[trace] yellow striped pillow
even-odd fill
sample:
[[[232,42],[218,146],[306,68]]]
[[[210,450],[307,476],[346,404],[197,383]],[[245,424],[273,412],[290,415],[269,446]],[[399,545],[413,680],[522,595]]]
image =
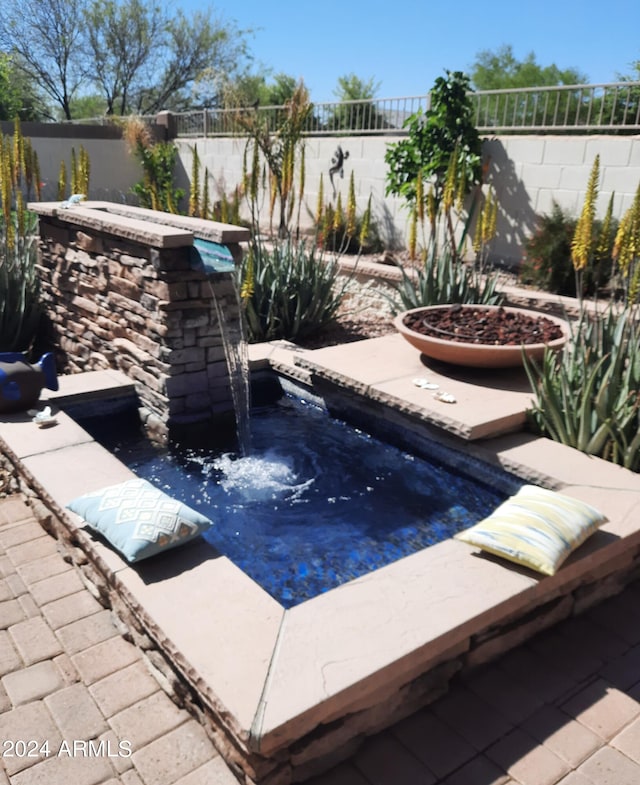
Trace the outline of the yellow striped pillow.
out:
[[[553,575],[568,556],[604,523],[608,520],[603,514],[589,504],[562,494],[532,485],[525,485],[484,520],[466,530],[456,534],[455,538],[498,556],[548,575]]]

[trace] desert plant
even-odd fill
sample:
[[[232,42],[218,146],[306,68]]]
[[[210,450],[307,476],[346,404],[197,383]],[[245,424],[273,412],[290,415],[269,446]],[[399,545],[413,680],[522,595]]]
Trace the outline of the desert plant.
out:
[[[416,200],[410,225],[409,252],[413,259],[416,255],[419,236],[423,239],[421,243],[423,264],[418,270],[401,268],[402,279],[396,284],[391,286],[393,293],[389,297],[394,312],[420,307],[453,303],[498,304],[502,299],[497,290],[497,273],[486,273],[484,266],[484,252],[495,231],[497,206],[493,197],[487,199],[480,215],[476,236],[480,238],[475,260],[471,263],[463,263],[456,245],[455,232],[450,223],[454,189],[456,161],[452,157],[443,195],[438,203],[432,187],[424,198],[422,190],[424,178],[419,174],[415,185]]]
[[[640,329],[630,308],[620,311],[612,304],[605,314],[592,319],[583,311],[580,320],[573,326],[570,340],[560,354],[547,350],[541,364],[525,359],[525,366],[535,399],[529,414],[530,423],[535,430],[559,442],[626,467],[634,471],[640,471],[640,398],[637,393],[640,386]]]
[[[473,244],[473,248],[475,255],[475,265],[478,270],[483,271],[487,267],[489,246],[496,234],[497,229],[498,203],[493,189],[489,189],[488,194],[479,215],[474,236]]]
[[[319,247],[335,253],[347,254],[373,253],[382,250],[383,246],[377,227],[372,215],[370,196],[363,214],[358,214],[356,204],[354,171],[351,172],[346,208],[342,208],[342,197],[339,193],[335,205],[331,202],[324,202],[324,185],[322,173],[320,179],[316,210],[313,216],[315,234]]]
[[[36,272],[36,257],[37,217],[26,210],[20,185],[27,182],[24,159],[23,146],[18,143],[0,135],[0,351],[24,351],[29,349],[35,336],[40,318],[39,282]]]
[[[583,296],[593,294],[611,278],[613,245],[616,223],[612,216],[613,198],[612,194],[605,217],[602,221],[593,219],[589,244],[589,259],[586,266],[581,267],[578,276],[572,258],[572,244],[576,235],[577,221],[554,200],[551,212],[538,217],[536,229],[525,243],[525,253],[519,272],[520,282],[548,292],[575,297],[577,281]]]
[[[88,153],[84,147],[80,146],[79,152],[76,156],[75,148],[72,147],[71,154],[71,194],[81,194],[88,196],[89,192],[90,176],[90,159]]]
[[[290,100],[286,102],[284,111],[275,133],[270,126],[267,117],[255,111],[245,112],[238,115],[240,123],[248,135],[244,158],[243,189],[249,198],[254,224],[257,225],[257,201],[260,182],[268,180],[270,216],[272,222],[277,201],[279,209],[277,235],[282,240],[290,235],[297,204],[299,209],[304,187],[304,153],[303,132],[313,107],[306,87],[300,81]],[[298,186],[296,191],[295,164],[299,167]],[[260,156],[265,163],[267,171],[263,173]]]
[[[179,204],[184,195],[184,190],[174,187],[173,177],[178,151],[176,146],[170,142],[157,142],[146,124],[140,118],[132,118],[124,125],[124,135],[130,149],[140,162],[143,170],[143,180],[133,186],[131,190],[138,198],[142,207],[173,213],[177,213]]]
[[[576,221],[568,215],[558,203],[553,201],[551,212],[538,216],[536,229],[525,243],[525,254],[519,272],[521,282],[543,290],[560,294],[575,294],[575,277],[571,261],[571,243],[575,230]]]
[[[583,298],[583,281],[585,269],[591,262],[595,243],[594,230],[594,225],[599,182],[600,166],[600,157],[596,154],[589,178],[582,210],[576,225],[571,245],[571,257],[576,279],[575,286],[577,298]]]
[[[472,266],[455,261],[451,255],[445,253],[438,255],[430,254],[423,266],[413,273],[401,268],[402,278],[397,284],[389,284],[393,292],[388,298],[395,313],[414,308],[452,303],[499,304],[502,298],[497,289],[497,276],[483,276]]]
[[[337,258],[326,259],[314,243],[294,240],[290,238],[269,244],[256,237],[241,265],[239,286],[250,340],[256,342],[277,339],[297,340],[318,332],[333,319],[342,301],[343,288],[337,282],[339,269]]]
[[[639,301],[640,289],[640,186],[639,184],[632,204],[623,217],[617,230],[612,254],[623,282],[625,294],[625,301],[630,304],[634,304]]]

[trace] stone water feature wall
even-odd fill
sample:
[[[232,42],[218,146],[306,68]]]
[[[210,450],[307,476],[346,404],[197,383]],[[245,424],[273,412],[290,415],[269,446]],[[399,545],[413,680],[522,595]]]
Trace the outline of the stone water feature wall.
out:
[[[65,209],[58,203],[31,203],[30,208],[40,216],[40,270],[42,289],[59,370],[68,373],[116,368],[128,375],[135,383],[146,425],[157,439],[180,438],[187,432],[203,432],[204,425],[227,430],[233,423],[233,407],[221,331],[213,301],[214,294],[222,306],[230,332],[239,332],[239,313],[232,272],[207,273],[192,267],[192,247],[196,236],[227,246],[236,261],[241,257],[241,244],[250,237],[247,229],[106,202],[85,202]]]

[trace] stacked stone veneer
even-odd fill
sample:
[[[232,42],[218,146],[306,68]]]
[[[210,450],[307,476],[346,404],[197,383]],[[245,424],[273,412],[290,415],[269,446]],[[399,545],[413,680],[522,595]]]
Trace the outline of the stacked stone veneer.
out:
[[[58,203],[29,205],[40,217],[40,270],[44,300],[60,368],[69,373],[114,368],[125,372],[135,383],[147,425],[162,440],[174,434],[181,436],[185,429],[202,431],[203,424],[224,428],[234,416],[224,348],[213,296],[220,302],[231,334],[239,335],[239,314],[232,273],[206,273],[192,268],[191,249],[195,236],[204,237],[228,246],[237,261],[241,253],[240,243],[248,239],[248,229],[108,203],[90,202],[63,210]]]

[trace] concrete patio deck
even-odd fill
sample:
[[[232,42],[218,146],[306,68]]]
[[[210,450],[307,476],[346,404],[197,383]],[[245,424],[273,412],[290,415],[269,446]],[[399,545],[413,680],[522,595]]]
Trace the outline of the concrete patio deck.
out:
[[[520,433],[527,394],[521,379],[501,375],[499,384],[427,364],[398,335],[309,353],[280,345],[262,347],[253,362],[329,388],[336,384],[352,393],[355,409],[366,399],[372,406],[411,416],[419,427],[444,429],[470,453],[478,452],[528,479],[557,487],[602,507],[611,520],[552,580],[476,557],[468,546],[451,540],[286,612],[252,587],[222,558],[206,559],[185,548],[181,569],[164,575],[162,566],[132,569],[63,512],[64,503],[78,493],[125,479],[129,473],[62,413],[59,426],[40,431],[23,415],[2,418],[0,436],[70,529],[74,547],[80,545],[172,651],[207,700],[219,699],[250,745],[279,751],[284,737],[294,758],[303,754],[294,740],[318,725],[331,729],[338,706],[357,715],[392,684],[402,685],[445,656],[464,657],[476,667],[454,678],[449,693],[382,733],[370,737],[348,761],[311,782],[324,785],[434,784],[459,785],[623,785],[640,782],[640,589],[635,583],[614,599],[605,598],[619,588],[605,576],[632,569],[640,546],[640,479],[635,475],[545,440]],[[119,634],[110,613],[72,579],[55,576],[75,570],[18,499],[3,503],[0,536],[5,599],[0,601],[5,691],[0,731],[27,733],[32,711],[54,743],[70,733],[95,739],[112,730],[112,742],[131,741],[132,756],[108,758],[91,768],[82,757],[75,779],[80,783],[171,784],[226,783],[232,774],[183,712],[164,727],[133,687],[126,706],[100,704],[100,692],[76,661],[82,651],[92,663],[98,647]],[[11,763],[10,783],[69,782],[72,761],[50,758]],[[56,407],[64,398],[93,393],[104,381],[71,377],[49,400]],[[589,603],[593,592],[606,601],[497,658],[500,652]],[[424,374],[456,396],[456,405],[445,404],[412,383]],[[151,727],[139,735],[113,718],[129,709]],[[94,724],[64,724],[73,713],[71,686]],[[226,633],[226,647],[216,647],[202,630],[205,620]],[[227,609],[202,590],[203,577],[231,600]],[[507,643],[481,638],[493,626],[506,624]],[[177,586],[198,600],[186,619]],[[125,396],[127,384],[109,372],[108,382]],[[533,609],[550,602],[550,615],[537,622]],[[51,597],[46,587],[69,580],[62,594]],[[320,739],[325,757],[331,755],[332,735]],[[78,643],[66,628],[86,630]],[[113,673],[132,667],[112,659]],[[524,616],[524,632],[515,622],[515,613]],[[575,595],[586,579],[587,597]],[[380,613],[383,599],[393,609]]]

